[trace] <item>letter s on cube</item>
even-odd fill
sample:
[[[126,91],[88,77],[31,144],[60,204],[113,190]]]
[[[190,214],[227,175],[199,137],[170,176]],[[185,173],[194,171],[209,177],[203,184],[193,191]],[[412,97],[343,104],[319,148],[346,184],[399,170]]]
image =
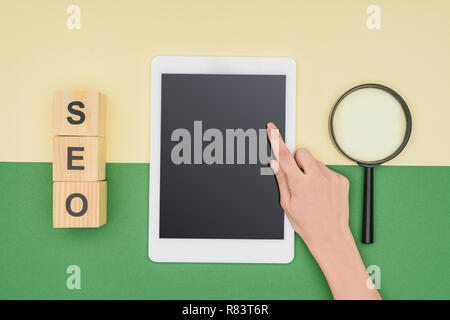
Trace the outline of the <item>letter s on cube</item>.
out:
[[[55,91],[53,104],[54,108],[54,135],[91,136],[105,136],[106,104],[106,96],[99,92],[83,91]]]

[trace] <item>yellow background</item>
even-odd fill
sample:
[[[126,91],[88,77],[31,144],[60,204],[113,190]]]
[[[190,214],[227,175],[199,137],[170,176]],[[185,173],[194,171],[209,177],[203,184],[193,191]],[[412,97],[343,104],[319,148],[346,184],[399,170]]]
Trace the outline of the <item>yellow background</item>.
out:
[[[8,1],[0,0],[0,37],[1,41],[0,62],[0,161],[52,161],[52,95],[54,90],[99,90],[107,96],[107,162],[149,162],[150,108],[150,61],[156,55],[268,56],[291,56],[297,63],[297,146],[307,146],[322,161],[328,164],[350,164],[333,147],[328,134],[328,117],[330,109],[339,96],[352,86],[367,82],[378,82],[390,86],[400,94],[410,106],[413,119],[413,132],[407,148],[389,164],[404,165],[450,165],[449,131],[450,111],[450,1],[397,0],[283,1],[267,0],[247,1],[243,0],[135,1],[72,0]],[[380,5],[382,15],[382,30],[368,30],[366,8],[372,4]],[[81,7],[81,30],[68,30],[66,9],[71,3]]]

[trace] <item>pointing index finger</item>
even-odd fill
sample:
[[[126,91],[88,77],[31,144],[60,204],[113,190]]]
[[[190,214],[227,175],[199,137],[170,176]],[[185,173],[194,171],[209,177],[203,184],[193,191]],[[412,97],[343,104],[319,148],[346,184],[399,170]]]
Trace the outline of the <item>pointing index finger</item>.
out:
[[[267,131],[272,150],[275,156],[279,163],[279,165],[286,174],[288,182],[291,181],[290,183],[291,185],[293,179],[303,174],[297,165],[297,164],[290,151],[284,142],[281,136],[277,127],[270,121],[267,125]]]

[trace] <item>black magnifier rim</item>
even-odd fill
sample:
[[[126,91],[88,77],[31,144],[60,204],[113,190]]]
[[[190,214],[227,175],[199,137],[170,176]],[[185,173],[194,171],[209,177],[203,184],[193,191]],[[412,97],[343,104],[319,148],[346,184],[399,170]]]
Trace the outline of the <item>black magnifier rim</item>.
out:
[[[346,157],[362,166],[367,167],[375,167],[392,159],[395,157],[404,149],[408,142],[411,134],[412,128],[412,120],[410,111],[407,104],[399,94],[390,88],[386,86],[380,84],[374,83],[367,83],[352,88],[345,92],[337,101],[332,109],[330,114],[329,127],[332,140],[338,150]],[[355,91],[366,88],[373,88],[382,90],[392,95],[400,104],[404,113],[406,121],[406,127],[405,134],[403,140],[401,144],[394,153],[383,159],[376,161],[361,161],[353,158],[346,153],[344,151],[339,145],[336,140],[333,127],[333,122],[335,113],[341,102],[344,98]]]

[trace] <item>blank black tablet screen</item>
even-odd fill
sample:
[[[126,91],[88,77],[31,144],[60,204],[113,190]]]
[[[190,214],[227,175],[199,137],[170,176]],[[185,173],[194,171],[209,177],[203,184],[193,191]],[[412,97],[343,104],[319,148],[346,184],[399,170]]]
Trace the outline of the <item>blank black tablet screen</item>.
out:
[[[259,133],[259,129],[265,129],[268,121],[275,122],[284,138],[285,120],[285,91],[286,79],[284,75],[163,74],[161,93],[161,155],[160,178],[160,238],[206,238],[229,239],[284,239],[284,216],[280,205],[277,185],[274,175],[260,175],[260,169],[269,166],[260,163],[259,156],[257,163],[251,162],[251,139],[247,136],[241,141],[245,141],[245,164],[238,161],[239,145],[237,137],[230,146],[234,146],[233,153],[227,154],[227,130],[242,129],[245,133],[249,129]],[[219,131],[222,135],[223,155],[216,148],[213,153],[209,148],[210,154],[214,156],[215,162],[209,163],[202,157],[208,145],[214,141],[219,144],[221,139],[217,138]],[[207,139],[202,135],[210,128],[217,129],[214,136]],[[191,134],[190,139],[178,133]],[[261,140],[258,133],[258,149]]]

